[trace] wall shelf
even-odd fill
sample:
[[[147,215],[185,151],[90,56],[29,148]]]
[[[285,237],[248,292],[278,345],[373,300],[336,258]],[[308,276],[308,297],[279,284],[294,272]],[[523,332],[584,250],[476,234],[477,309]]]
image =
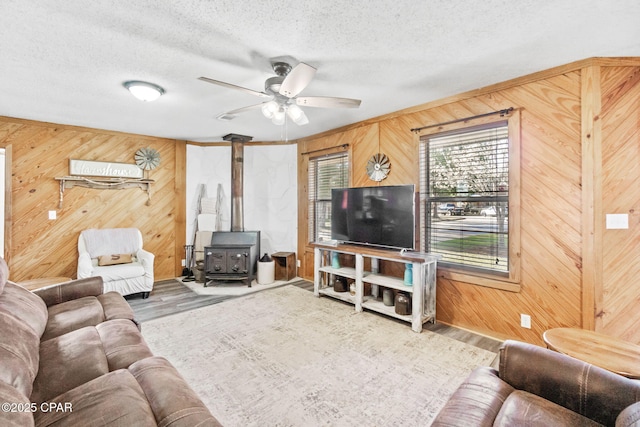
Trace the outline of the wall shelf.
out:
[[[151,186],[154,182],[153,180],[141,178],[123,178],[101,177],[75,176],[55,177],[60,183],[59,196],[59,209],[62,209],[63,204],[64,190],[76,187],[80,187],[96,189],[122,189],[139,188],[147,193],[147,200],[146,204],[150,206],[151,194]]]

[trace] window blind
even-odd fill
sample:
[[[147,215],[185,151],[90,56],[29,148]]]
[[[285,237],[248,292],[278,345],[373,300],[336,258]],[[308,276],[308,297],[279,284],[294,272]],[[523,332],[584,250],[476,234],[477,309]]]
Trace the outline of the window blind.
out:
[[[508,273],[508,203],[509,151],[508,128],[505,121],[480,128],[472,128],[450,133],[423,137],[420,144],[421,188],[428,190],[420,192],[422,212],[420,232],[422,246],[426,251],[442,254],[442,263],[474,269],[489,270],[500,273]]]
[[[331,189],[336,188],[343,188],[348,186],[349,170],[348,153],[339,153],[310,159],[309,163],[308,184],[309,193],[308,210],[308,237],[310,242],[331,239]]]

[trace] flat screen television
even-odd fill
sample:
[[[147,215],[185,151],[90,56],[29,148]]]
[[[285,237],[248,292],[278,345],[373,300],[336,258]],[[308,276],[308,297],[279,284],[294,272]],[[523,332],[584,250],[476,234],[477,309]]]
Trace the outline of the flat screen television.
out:
[[[415,249],[415,210],[414,185],[399,185],[393,186],[358,187],[333,189],[331,201],[331,238],[339,242],[377,246],[386,248]]]

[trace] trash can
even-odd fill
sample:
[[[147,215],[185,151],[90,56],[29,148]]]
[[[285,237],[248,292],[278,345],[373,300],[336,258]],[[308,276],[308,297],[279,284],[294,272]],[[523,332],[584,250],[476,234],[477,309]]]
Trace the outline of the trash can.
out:
[[[257,269],[257,284],[270,284],[274,282],[275,272],[275,263],[269,255],[265,253],[262,258],[259,259]]]

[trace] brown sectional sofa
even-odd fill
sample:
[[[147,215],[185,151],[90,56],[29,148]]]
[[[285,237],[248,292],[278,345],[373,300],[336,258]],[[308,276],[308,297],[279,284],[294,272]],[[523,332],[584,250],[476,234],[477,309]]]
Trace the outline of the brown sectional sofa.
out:
[[[125,299],[116,292],[102,293],[102,279],[98,277],[76,280],[31,292],[8,280],[8,270],[5,261],[0,257],[0,405],[0,426],[85,426],[90,425],[113,426],[216,426],[220,425],[176,370],[166,359],[153,355],[143,339],[131,309]]]
[[[531,344],[509,340],[504,343],[500,350],[499,370],[483,366],[474,370],[452,396],[437,416],[432,425],[436,427],[455,426],[595,426],[640,427],[640,381],[629,379],[565,355]]]

